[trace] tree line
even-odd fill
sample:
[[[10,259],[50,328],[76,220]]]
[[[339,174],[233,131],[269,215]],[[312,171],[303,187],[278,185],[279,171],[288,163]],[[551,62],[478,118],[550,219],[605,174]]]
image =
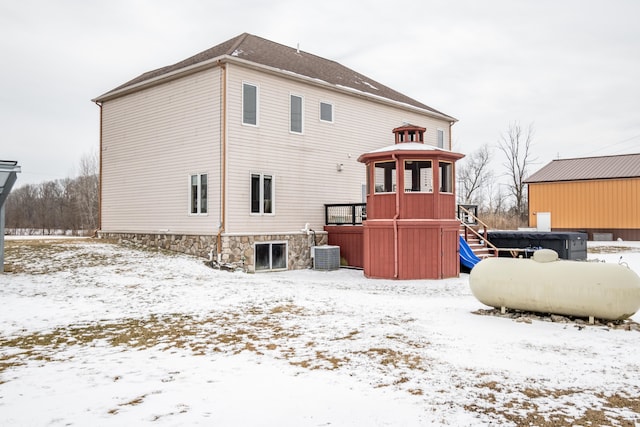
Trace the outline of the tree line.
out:
[[[457,168],[458,194],[458,203],[478,206],[478,215],[490,228],[505,229],[515,229],[519,227],[528,225],[528,197],[525,180],[528,176],[530,166],[535,160],[532,156],[531,148],[533,143],[534,131],[533,123],[524,128],[519,122],[513,122],[500,137],[496,145],[485,144],[465,157]],[[502,153],[504,173],[497,176],[491,167],[491,163],[496,149]]]
[[[524,181],[528,175],[528,169],[534,160],[531,153],[534,131],[532,124],[525,128],[515,121],[500,137],[496,147],[504,156],[504,174],[497,176],[491,168],[494,148],[486,143],[476,151],[467,155],[457,167],[457,186],[458,203],[478,206],[479,217],[491,228],[510,229],[528,225],[528,198]],[[93,233],[98,227],[99,182],[97,153],[81,157],[78,177],[25,185],[12,191],[5,202],[5,227],[9,232],[24,233],[53,234],[61,231],[75,233]]]
[[[62,232],[76,234],[92,234],[98,225],[98,206],[99,188],[98,159],[96,154],[90,154],[82,157],[80,161],[79,173],[76,178],[67,178],[34,184],[27,184],[14,190],[9,194],[5,203],[5,227],[7,232],[23,234],[43,234],[48,235]]]

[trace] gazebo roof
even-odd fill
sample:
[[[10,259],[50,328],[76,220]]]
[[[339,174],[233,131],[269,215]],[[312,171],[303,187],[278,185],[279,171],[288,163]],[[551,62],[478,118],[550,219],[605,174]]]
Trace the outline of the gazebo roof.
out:
[[[421,157],[441,157],[456,160],[463,158],[463,154],[426,144],[417,142],[408,142],[404,143],[400,143],[387,146],[363,154],[359,156],[358,161],[363,163],[373,158],[378,159],[382,157],[391,157],[391,154],[395,152],[404,156],[409,155],[409,156],[414,155]]]

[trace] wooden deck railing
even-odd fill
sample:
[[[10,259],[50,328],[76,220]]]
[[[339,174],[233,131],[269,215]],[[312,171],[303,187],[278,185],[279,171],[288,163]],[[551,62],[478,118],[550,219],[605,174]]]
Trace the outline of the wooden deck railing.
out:
[[[500,249],[487,240],[488,226],[477,217],[477,205],[458,205],[458,219],[464,227],[464,236],[465,240],[468,240],[469,233],[471,233],[478,237],[485,245],[493,250],[495,256],[498,256]],[[482,227],[482,233],[479,233],[474,227]]]
[[[363,220],[366,220],[366,203],[349,203],[347,204],[325,204],[325,225],[362,225]]]

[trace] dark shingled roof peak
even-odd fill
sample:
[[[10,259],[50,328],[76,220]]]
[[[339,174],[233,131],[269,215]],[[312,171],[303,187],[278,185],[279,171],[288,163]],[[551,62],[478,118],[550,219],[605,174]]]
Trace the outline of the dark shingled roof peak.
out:
[[[171,73],[178,72],[192,66],[220,57],[233,57],[278,70],[281,70],[372,95],[408,105],[434,113],[452,121],[456,119],[415,100],[338,63],[300,50],[288,47],[248,33],[244,33],[177,63],[147,72],[108,92],[96,99],[107,98],[119,91]]]
[[[605,179],[634,178],[640,177],[640,154],[626,154],[624,155],[618,155],[595,157],[564,159],[554,160],[533,174],[524,181],[527,183],[533,183]]]

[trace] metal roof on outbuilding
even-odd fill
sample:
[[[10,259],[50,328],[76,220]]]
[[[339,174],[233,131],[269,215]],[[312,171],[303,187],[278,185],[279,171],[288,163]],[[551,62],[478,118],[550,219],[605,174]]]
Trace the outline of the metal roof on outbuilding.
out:
[[[566,159],[562,159],[554,160],[527,178],[524,183],[536,183],[562,181],[572,181],[629,178],[635,178],[640,177],[640,153],[634,154],[594,157]]]

